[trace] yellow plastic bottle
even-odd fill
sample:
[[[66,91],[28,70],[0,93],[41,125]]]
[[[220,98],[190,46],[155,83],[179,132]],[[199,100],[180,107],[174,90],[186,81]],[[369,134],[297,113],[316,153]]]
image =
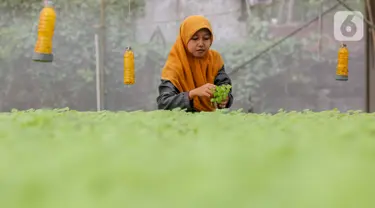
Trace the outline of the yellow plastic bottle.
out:
[[[338,52],[338,56],[336,74],[336,80],[341,81],[347,81],[348,79],[348,66],[349,52],[347,47],[346,44],[341,44],[341,46]]]
[[[131,85],[135,84],[135,67],[134,58],[134,54],[131,48],[132,47],[127,47],[125,52],[124,55],[124,84],[127,85]]]
[[[52,48],[55,25],[56,14],[53,5],[52,1],[45,1],[45,3],[44,7],[40,13],[39,20],[37,41],[34,49],[33,60],[39,62],[52,62],[53,60]]]

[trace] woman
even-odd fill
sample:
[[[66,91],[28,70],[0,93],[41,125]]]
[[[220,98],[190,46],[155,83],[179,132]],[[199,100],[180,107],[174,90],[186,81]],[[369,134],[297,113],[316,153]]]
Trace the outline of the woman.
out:
[[[159,95],[157,99],[158,109],[171,110],[175,108],[185,109],[189,112],[214,111],[216,108],[210,101],[212,94],[212,90],[217,86],[225,84],[231,85],[231,81],[224,69],[224,63],[220,54],[210,48],[213,41],[213,35],[210,22],[204,17],[199,15],[194,15],[187,18],[181,23],[179,35],[171,50],[161,75],[161,83],[159,86]],[[217,108],[228,108],[232,105],[233,101],[232,91],[230,91],[226,100],[219,104]]]

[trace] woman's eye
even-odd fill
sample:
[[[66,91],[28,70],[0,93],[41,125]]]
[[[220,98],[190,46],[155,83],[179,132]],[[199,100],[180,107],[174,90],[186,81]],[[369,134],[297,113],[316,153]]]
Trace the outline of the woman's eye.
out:
[[[192,40],[197,40],[199,38],[197,37],[192,37]]]

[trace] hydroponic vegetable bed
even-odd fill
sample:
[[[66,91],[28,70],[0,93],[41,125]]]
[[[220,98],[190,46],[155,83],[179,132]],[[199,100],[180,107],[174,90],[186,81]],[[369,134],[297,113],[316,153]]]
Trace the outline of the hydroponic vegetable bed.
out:
[[[316,208],[375,207],[375,115],[355,112],[344,114],[332,111],[318,113],[306,112],[301,113],[293,112],[289,113],[281,112],[275,115],[258,114],[226,113],[221,112],[188,114],[176,111],[134,112],[107,112],[41,111],[0,113],[0,208],[93,208],[97,207],[110,208],[149,208],[248,207],[261,208],[268,207],[303,208],[312,207]]]

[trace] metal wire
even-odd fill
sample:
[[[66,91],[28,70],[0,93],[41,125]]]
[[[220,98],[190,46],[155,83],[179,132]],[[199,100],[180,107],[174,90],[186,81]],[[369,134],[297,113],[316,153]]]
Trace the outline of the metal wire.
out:
[[[342,1],[341,0],[337,0],[337,3],[333,6],[322,13],[305,24],[296,29],[283,38],[278,41],[277,41],[259,53],[254,56],[250,59],[235,67],[234,67],[232,71],[228,72],[229,75],[233,75],[237,73],[241,69],[252,62],[257,59],[270,50],[274,48],[283,42],[296,34],[316,21],[319,20],[320,16],[323,16],[328,13],[335,9],[339,6],[341,5],[343,6],[350,11],[355,11],[352,9],[346,4]],[[366,22],[366,24],[375,29],[375,26],[370,21],[365,18],[362,19]]]

